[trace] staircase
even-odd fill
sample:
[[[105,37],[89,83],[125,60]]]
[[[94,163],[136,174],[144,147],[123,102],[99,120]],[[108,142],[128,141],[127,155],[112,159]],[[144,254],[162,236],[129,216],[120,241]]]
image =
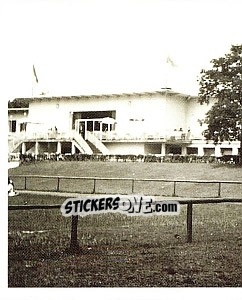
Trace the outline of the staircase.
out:
[[[93,154],[93,152],[89,145],[88,144],[80,134],[74,133],[73,136],[74,144],[79,151],[83,154],[91,154],[89,155]]]
[[[101,155],[102,153],[98,148],[89,141],[86,141],[91,149],[92,149],[94,155],[95,154]]]
[[[17,150],[17,149],[21,144],[23,141],[23,139],[21,138],[12,137],[8,139],[8,153],[12,153]]]
[[[108,155],[110,153],[107,147],[95,136],[92,132],[88,131],[86,133],[86,138],[89,143],[94,151],[96,152],[94,153],[100,153],[104,155]]]
[[[88,154],[90,155],[94,153],[97,154],[102,154],[107,155],[109,154],[109,150],[107,148],[92,132],[88,131],[86,133],[86,140],[79,134],[75,131],[73,131],[72,134],[72,141],[75,147],[83,154]],[[24,141],[28,141],[28,139],[26,139],[26,136],[10,137],[9,135],[8,146],[8,152],[11,153],[16,152],[19,147]],[[69,139],[70,141],[70,137],[69,135]]]

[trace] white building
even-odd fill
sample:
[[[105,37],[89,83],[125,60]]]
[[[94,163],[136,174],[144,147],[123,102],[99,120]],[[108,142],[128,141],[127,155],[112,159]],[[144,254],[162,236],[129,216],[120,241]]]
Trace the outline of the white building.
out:
[[[140,93],[57,97],[41,97],[29,99],[29,108],[9,109],[9,152],[30,153],[38,154],[45,153],[85,153],[90,154],[94,153],[111,154],[133,154],[137,155],[158,154],[164,156],[170,154],[176,154],[187,155],[192,154],[200,156],[219,156],[226,154],[238,155],[239,142],[225,142],[215,146],[213,142],[205,140],[202,133],[206,128],[204,121],[206,113],[214,103],[200,105],[197,97],[176,93],[170,90],[161,91]]]

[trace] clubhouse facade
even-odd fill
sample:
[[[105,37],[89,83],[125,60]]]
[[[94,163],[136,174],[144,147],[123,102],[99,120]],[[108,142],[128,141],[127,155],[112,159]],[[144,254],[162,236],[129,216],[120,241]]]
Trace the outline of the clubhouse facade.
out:
[[[118,155],[178,155],[211,156],[220,157],[224,155],[238,155],[239,145],[238,141],[226,142],[216,145],[211,141],[206,141],[202,134],[207,126],[204,122],[206,113],[214,103],[214,99],[208,104],[200,105],[198,98],[182,94],[167,89],[161,91],[137,93],[109,94],[97,95],[41,97],[18,99],[21,104],[22,100],[30,102],[28,107],[8,108],[9,136],[8,144],[10,153],[32,154],[36,155],[53,153],[60,154],[74,154],[78,153],[89,154]]]

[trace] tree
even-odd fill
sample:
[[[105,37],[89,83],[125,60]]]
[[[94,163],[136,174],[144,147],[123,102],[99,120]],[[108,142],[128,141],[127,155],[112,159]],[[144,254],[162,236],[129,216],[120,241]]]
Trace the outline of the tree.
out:
[[[28,108],[29,106],[30,99],[29,101],[29,99],[21,98],[16,98],[18,99],[14,99],[13,101],[8,101],[8,108]]]
[[[199,92],[199,99],[200,103],[209,103],[210,98],[215,98],[216,102],[211,109],[207,113],[205,121],[208,125],[208,129],[204,131],[204,136],[208,139],[212,140],[216,143],[226,141],[231,141],[240,140],[240,164],[242,164],[242,45],[232,45],[229,53],[217,59],[213,59],[211,62],[212,66],[210,70],[202,70],[199,82],[200,87]]]

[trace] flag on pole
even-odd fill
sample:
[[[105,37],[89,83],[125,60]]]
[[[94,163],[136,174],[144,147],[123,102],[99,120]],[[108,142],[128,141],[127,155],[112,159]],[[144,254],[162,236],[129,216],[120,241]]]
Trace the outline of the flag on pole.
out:
[[[173,67],[175,67],[176,66],[172,59],[168,56],[166,60],[166,63]]]
[[[37,75],[34,64],[33,66],[33,74],[35,78],[36,82],[37,83],[38,83],[38,79]]]
[[[163,75],[164,73],[163,85],[165,89],[171,89],[172,86],[174,82],[175,69],[177,66],[169,55],[168,55],[163,58]]]

